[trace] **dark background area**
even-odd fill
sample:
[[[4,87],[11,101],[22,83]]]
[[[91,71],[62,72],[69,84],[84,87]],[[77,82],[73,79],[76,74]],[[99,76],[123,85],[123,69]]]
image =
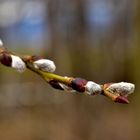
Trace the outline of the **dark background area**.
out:
[[[82,77],[88,80],[91,80],[101,84],[109,82],[114,82],[125,81],[134,83],[136,86],[136,90],[134,94],[130,96],[130,104],[127,105],[117,104],[102,96],[91,97],[77,94],[71,94],[53,89],[37,75],[29,71],[20,74],[9,68],[0,65],[0,139],[3,140],[61,140],[95,140],[99,139],[110,140],[140,140],[140,96],[139,92],[140,74],[140,38],[140,2],[137,0],[76,0],[0,0],[0,36],[3,41],[5,46],[10,50],[20,54],[35,54],[43,56],[54,61],[57,67],[56,74],[67,76]]]

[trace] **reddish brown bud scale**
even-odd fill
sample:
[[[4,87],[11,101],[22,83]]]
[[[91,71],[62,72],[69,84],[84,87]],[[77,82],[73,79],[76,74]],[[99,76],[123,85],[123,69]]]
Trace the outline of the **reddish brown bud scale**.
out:
[[[5,53],[7,52],[6,48],[0,47],[0,54]]]
[[[49,82],[49,83],[53,88],[61,90],[64,90],[59,84],[57,81],[53,80],[52,80],[50,81]]]
[[[33,57],[31,58],[33,62],[38,60],[43,59],[43,57],[34,55],[35,56],[31,56]]]
[[[0,61],[3,65],[8,66],[10,67],[12,63],[12,58],[9,54],[5,53],[1,53],[0,56]]]
[[[107,83],[103,85],[103,89],[109,88],[108,87],[112,84],[114,83],[112,83]]]
[[[130,103],[129,102],[127,98],[123,96],[120,96],[116,98],[115,101],[116,102],[126,104]]]
[[[27,56],[23,57],[23,61],[27,62],[27,61],[31,63],[33,63],[33,62],[44,58],[40,56],[32,55],[34,56]]]
[[[87,84],[87,80],[80,78],[76,78],[72,80],[71,83],[71,87],[75,90],[79,92],[85,92],[85,85]]]

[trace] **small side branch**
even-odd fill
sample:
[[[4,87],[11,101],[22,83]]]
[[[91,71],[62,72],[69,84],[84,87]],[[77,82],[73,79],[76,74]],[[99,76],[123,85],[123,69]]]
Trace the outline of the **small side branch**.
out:
[[[20,56],[15,54],[11,52],[5,48],[4,47],[0,47],[0,60],[1,64],[6,65],[4,66],[10,67],[15,69],[19,72],[23,72],[27,69],[28,69],[36,73],[41,76],[44,80],[54,88],[57,89],[72,92],[83,93],[83,94],[92,96],[95,95],[103,95],[111,99],[112,101],[120,103],[128,104],[129,102],[127,98],[130,94],[134,92],[135,86],[134,84],[125,82],[113,83],[108,83],[101,85],[96,83],[92,81],[88,81],[85,79],[77,77],[78,78],[72,77],[61,76],[53,73],[55,71],[56,67],[53,61],[44,58],[39,56],[30,56],[32,55],[24,56]]]

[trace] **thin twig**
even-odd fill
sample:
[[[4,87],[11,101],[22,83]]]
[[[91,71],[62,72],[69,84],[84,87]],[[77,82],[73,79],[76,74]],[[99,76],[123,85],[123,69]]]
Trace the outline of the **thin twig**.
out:
[[[129,102],[127,98],[128,95],[134,92],[135,86],[134,84],[125,82],[113,83],[107,83],[103,85],[98,84],[92,81],[88,81],[82,78],[66,77],[58,75],[53,73],[55,70],[55,65],[53,61],[37,56],[30,56],[32,55],[24,56],[20,56],[13,53],[9,51],[3,47],[1,47],[0,50],[0,60],[1,64],[2,64],[9,67],[14,68],[19,72],[22,72],[27,68],[32,71],[38,74],[39,75],[48,83],[54,88],[71,92],[76,92],[83,93],[87,95],[94,95],[98,94],[103,95],[109,98],[113,101],[115,102],[128,104]]]

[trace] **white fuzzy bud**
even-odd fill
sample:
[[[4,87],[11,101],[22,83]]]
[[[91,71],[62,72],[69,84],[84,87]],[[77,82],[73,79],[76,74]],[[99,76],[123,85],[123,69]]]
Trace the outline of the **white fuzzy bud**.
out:
[[[0,40],[0,46],[3,46],[3,43],[1,39]]]
[[[135,89],[135,85],[131,83],[123,82],[118,82],[120,83],[115,83],[110,85],[107,89],[108,90],[114,93],[117,93],[123,96],[127,96],[132,93],[133,93]]]
[[[26,68],[26,66],[22,59],[20,57],[13,55],[11,55],[12,61],[11,67],[14,68],[19,72],[24,72]]]
[[[102,91],[102,89],[100,85],[94,82],[90,81],[89,80],[85,86],[85,92],[89,95],[100,94]]]
[[[50,72],[54,72],[56,68],[56,67],[53,61],[46,59],[40,59],[36,61],[34,61],[34,67],[37,69],[41,69],[39,70]]]

